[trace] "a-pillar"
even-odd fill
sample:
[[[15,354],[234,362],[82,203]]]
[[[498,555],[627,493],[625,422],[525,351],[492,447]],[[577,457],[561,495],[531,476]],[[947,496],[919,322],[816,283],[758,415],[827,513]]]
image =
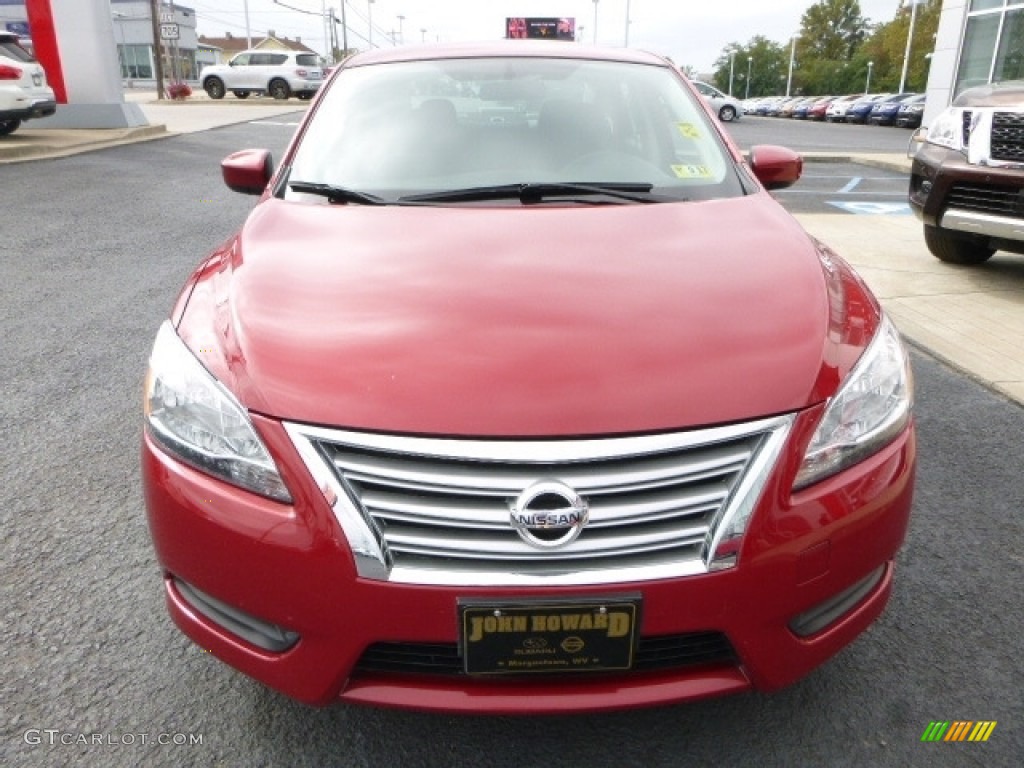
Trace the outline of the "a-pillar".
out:
[[[139,105],[125,102],[115,41],[109,0],[27,0],[26,8],[35,54],[46,72],[48,81],[55,93],[58,107],[55,115],[33,121],[32,128],[119,128],[149,125]]]

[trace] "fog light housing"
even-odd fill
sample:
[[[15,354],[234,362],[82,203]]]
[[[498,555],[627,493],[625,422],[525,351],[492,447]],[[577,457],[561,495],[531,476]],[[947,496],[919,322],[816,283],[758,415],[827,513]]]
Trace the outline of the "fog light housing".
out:
[[[206,594],[178,578],[174,578],[173,583],[180,595],[190,606],[209,620],[233,634],[262,649],[278,653],[284,652],[296,644],[300,638],[299,634],[257,618]]]
[[[885,572],[884,564],[857,583],[792,619],[789,624],[790,630],[799,637],[806,637],[821,631],[852,609],[879,584]]]

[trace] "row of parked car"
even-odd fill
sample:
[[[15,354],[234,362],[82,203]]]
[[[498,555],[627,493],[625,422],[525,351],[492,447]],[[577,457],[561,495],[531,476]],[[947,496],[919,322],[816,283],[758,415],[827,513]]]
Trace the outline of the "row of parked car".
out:
[[[744,114],[837,122],[885,125],[895,125],[907,128],[920,127],[925,106],[925,95],[914,93],[877,93],[840,96],[790,97],[768,97],[746,100],[743,104]]]

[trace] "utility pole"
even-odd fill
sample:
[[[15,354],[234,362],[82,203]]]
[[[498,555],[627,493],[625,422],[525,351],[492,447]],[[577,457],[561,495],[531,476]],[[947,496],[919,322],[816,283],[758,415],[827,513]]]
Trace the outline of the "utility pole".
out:
[[[150,10],[153,44],[154,73],[155,77],[157,94],[158,99],[161,100],[165,99],[163,65],[162,64],[162,48],[159,24],[158,7],[158,0],[150,0]]]
[[[181,81],[179,63],[178,41],[172,38],[170,46],[171,65],[172,77],[175,84]],[[175,16],[176,10],[174,4],[174,0],[168,0],[172,20]]]
[[[346,17],[345,0],[342,0],[341,4],[341,14],[343,46],[342,59],[347,58],[348,54],[347,15]]]

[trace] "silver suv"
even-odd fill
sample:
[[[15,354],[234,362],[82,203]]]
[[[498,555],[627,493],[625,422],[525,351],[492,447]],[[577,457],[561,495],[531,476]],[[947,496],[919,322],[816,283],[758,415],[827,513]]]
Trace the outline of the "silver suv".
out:
[[[254,93],[266,93],[276,99],[288,99],[292,94],[302,99],[311,99],[323,81],[324,75],[317,55],[309,52],[250,50],[235,55],[227,65],[217,65],[204,67],[200,75],[202,87],[212,99],[222,99],[229,90],[238,98],[243,99]]]
[[[709,102],[713,110],[723,122],[731,122],[739,119],[744,110],[740,101],[725,94],[716,88],[704,82],[693,80],[692,84],[704,99]]]

